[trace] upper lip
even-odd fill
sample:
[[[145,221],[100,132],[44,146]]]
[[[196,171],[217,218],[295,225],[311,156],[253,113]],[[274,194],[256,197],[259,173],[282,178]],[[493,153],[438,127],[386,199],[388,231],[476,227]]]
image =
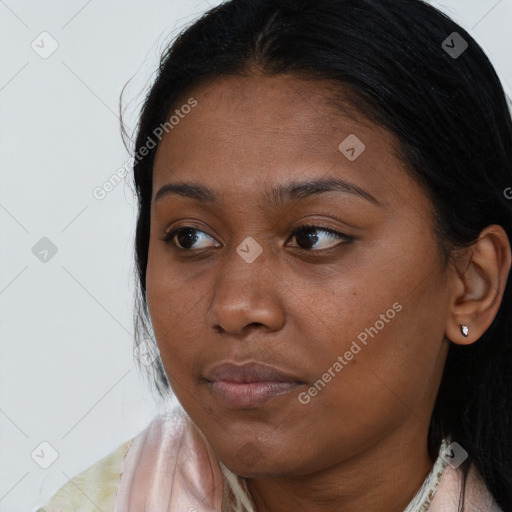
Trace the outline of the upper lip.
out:
[[[210,381],[223,381],[243,383],[262,382],[302,382],[298,378],[290,373],[281,370],[273,366],[258,362],[250,362],[242,364],[237,364],[229,362],[225,362],[215,366],[205,373],[205,378]]]

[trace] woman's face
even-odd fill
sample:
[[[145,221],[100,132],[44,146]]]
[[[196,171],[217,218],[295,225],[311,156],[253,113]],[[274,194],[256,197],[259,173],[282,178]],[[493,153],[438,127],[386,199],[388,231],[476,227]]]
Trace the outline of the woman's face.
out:
[[[241,476],[276,475],[304,475],[359,456],[383,439],[416,440],[423,446],[448,347],[444,332],[448,320],[450,275],[444,266],[433,231],[431,205],[423,189],[409,177],[393,150],[393,138],[383,129],[345,117],[329,103],[330,92],[322,82],[304,82],[293,76],[224,78],[198,88],[190,95],[198,102],[192,109],[178,107],[179,120],[161,142],[155,159],[147,284],[147,302],[164,367],[177,398],[226,466]],[[283,378],[270,374],[213,374],[216,365],[226,362],[238,365],[253,361],[269,365],[286,374]],[[200,188],[169,189],[155,198],[163,186],[186,183]],[[165,235],[176,227],[189,227],[165,242]],[[247,375],[259,382],[242,383]],[[324,185],[304,184],[325,179]]]

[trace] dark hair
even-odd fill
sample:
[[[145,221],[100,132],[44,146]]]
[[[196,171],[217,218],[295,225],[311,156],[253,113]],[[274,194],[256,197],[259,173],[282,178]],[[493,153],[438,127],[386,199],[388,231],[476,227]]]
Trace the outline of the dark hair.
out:
[[[469,247],[488,224],[500,224],[512,240],[512,205],[505,192],[512,184],[512,123],[505,93],[488,58],[473,38],[450,18],[422,0],[231,0],[213,8],[179,35],[162,56],[157,76],[143,104],[134,148],[136,155],[191,90],[220,76],[249,76],[254,69],[266,74],[293,73],[296,77],[331,82],[337,86],[339,104],[349,105],[368,120],[389,130],[397,139],[396,151],[416,180],[422,184],[435,209],[435,227],[447,265],[455,248]],[[443,436],[452,436],[470,455],[462,467],[466,478],[469,463],[473,461],[503,512],[512,512],[512,284],[508,279],[501,306],[491,326],[477,342],[465,346],[451,343],[429,430],[429,453],[436,456]],[[151,336],[146,297],[146,271],[148,256],[153,161],[157,145],[143,158],[134,160],[134,177],[139,209],[136,231],[135,252],[138,276],[136,305],[136,338]],[[162,397],[170,390],[161,359],[157,360],[155,386]],[[449,54],[445,41],[453,47],[452,32],[457,32],[469,46],[460,56]],[[464,493],[462,489],[460,510],[464,508]]]

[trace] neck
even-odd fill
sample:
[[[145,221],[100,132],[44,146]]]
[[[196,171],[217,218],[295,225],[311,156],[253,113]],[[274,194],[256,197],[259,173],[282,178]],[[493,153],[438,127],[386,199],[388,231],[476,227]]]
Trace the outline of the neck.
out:
[[[300,509],[310,512],[338,512],[342,511],[359,512],[403,512],[421,486],[435,462],[428,454],[426,431],[421,436],[417,431],[406,437],[400,431],[395,433],[379,441],[351,459],[313,474],[298,476],[258,477],[247,479],[247,485],[256,506],[257,512],[295,512]]]

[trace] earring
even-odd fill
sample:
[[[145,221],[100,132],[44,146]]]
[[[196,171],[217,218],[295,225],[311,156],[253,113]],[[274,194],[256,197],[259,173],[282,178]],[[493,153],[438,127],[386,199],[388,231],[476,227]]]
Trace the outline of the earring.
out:
[[[461,332],[464,337],[467,337],[468,335],[469,329],[467,325],[461,325]]]

